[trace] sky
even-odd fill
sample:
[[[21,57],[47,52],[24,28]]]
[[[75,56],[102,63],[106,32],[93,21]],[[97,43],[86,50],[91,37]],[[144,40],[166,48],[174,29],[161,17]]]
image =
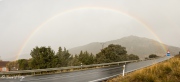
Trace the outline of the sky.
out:
[[[57,52],[58,47],[65,47],[68,49],[75,47],[80,46],[94,42],[103,42],[113,40],[132,35],[153,39],[164,43],[170,45],[180,47],[180,31],[179,33],[180,27],[180,15],[180,1],[178,0],[0,0],[0,55],[2,60],[9,60],[13,58],[18,55],[23,58],[30,57],[30,51],[36,46],[49,46]]]

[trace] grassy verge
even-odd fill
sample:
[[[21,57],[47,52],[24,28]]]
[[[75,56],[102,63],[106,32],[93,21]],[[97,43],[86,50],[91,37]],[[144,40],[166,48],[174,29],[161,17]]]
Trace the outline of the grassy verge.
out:
[[[161,63],[156,64],[146,68],[138,70],[134,72],[127,74],[125,77],[119,76],[115,78],[113,78],[107,81],[108,82],[180,82],[180,56],[176,56],[172,58],[171,59]]]

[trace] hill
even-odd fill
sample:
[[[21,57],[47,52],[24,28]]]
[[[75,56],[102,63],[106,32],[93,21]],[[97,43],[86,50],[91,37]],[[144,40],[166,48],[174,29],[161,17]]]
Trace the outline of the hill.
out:
[[[133,54],[138,55],[141,59],[147,57],[151,54],[156,54],[160,56],[162,56],[166,55],[166,50],[161,46],[164,45],[170,50],[171,54],[178,54],[178,53],[180,50],[180,48],[172,46],[166,45],[154,40],[142,37],[132,36],[127,36],[129,37],[120,38],[122,39],[113,40],[105,42],[102,43],[106,43],[104,45],[104,47],[106,47],[110,44],[118,44],[123,46],[127,48],[126,49],[128,53],[129,54]],[[96,54],[102,49],[102,44],[99,42],[95,42],[82,46],[76,47],[68,50],[72,54],[80,54],[78,53],[82,50],[83,51],[87,51],[91,53]]]
[[[127,73],[125,77],[122,77],[120,74],[119,76],[109,80],[106,82],[180,82],[180,77],[179,79],[180,73],[180,67],[179,69],[180,61],[180,55],[176,55],[176,56],[166,61],[156,64],[153,65],[146,68],[141,69],[128,74]]]

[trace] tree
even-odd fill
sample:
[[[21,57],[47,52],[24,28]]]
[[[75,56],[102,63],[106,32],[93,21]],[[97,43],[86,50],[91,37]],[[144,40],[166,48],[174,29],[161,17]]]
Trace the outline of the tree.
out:
[[[129,55],[128,56],[128,60],[139,60],[139,57],[137,55],[131,54]]]
[[[19,61],[18,59],[19,69],[20,70],[28,70],[29,68],[28,60],[24,59],[20,59]]]
[[[95,59],[95,56],[91,53],[89,56],[88,60],[88,64],[94,64],[95,62],[94,63]]]
[[[52,67],[56,68],[54,67],[60,67],[59,60],[58,56],[56,55],[55,55],[52,62]]]
[[[30,58],[28,61],[29,70],[31,70],[34,65],[32,67],[32,60],[34,59]]]
[[[81,64],[81,63],[78,58],[78,55],[73,56],[75,57],[71,56],[69,63],[68,61],[68,66],[80,66]]]
[[[94,62],[94,57],[92,53],[90,55],[87,51],[83,52],[81,51],[79,55],[79,61],[82,63],[86,65],[93,64]]]
[[[32,57],[31,64],[31,68],[34,69],[39,69],[50,68],[54,66],[52,65],[55,53],[50,47],[46,48],[47,47],[39,47],[41,48],[38,47],[34,48],[33,47],[33,51],[32,49],[30,54]]]
[[[149,54],[149,58],[154,58],[159,57],[155,54],[151,54],[150,56]]]
[[[120,55],[119,57],[119,61],[125,61],[129,60],[128,57],[127,53],[126,55]]]
[[[97,61],[97,63],[104,63],[115,62],[120,61],[127,60],[127,53],[126,48],[121,46],[122,45],[118,45],[110,44],[109,46],[101,50],[101,52],[96,55]]]
[[[96,55],[96,62],[97,64],[104,63],[108,61],[105,56],[105,55],[99,53],[99,54]]]
[[[19,65],[17,61],[11,61],[13,62],[9,62],[6,66],[9,70],[10,71],[14,71],[19,69]]]
[[[68,66],[68,62],[72,59],[71,56],[72,55],[68,52],[69,51],[65,49],[67,48],[64,48],[63,52],[61,47],[59,47],[59,49],[56,55],[57,55],[58,59],[58,67],[61,67]]]

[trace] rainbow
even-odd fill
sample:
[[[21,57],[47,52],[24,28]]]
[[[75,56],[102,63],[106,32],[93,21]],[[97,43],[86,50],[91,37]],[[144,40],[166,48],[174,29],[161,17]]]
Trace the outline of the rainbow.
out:
[[[22,54],[23,49],[24,49],[31,38],[44,26],[48,23],[56,18],[57,18],[68,13],[70,13],[76,11],[91,9],[96,10],[103,10],[113,12],[115,12],[128,17],[131,18],[142,25],[156,38],[158,42],[163,43],[158,36],[154,33],[152,28],[147,23],[136,16],[133,15],[121,9],[108,8],[104,7],[80,7],[71,9],[58,13],[58,14],[51,17],[35,28],[25,40],[21,47],[20,46],[20,51],[19,49],[17,56],[16,54],[16,59],[15,59],[16,61],[19,57],[21,53]],[[165,52],[166,52],[167,48],[166,49],[165,45],[161,44],[161,45]]]

